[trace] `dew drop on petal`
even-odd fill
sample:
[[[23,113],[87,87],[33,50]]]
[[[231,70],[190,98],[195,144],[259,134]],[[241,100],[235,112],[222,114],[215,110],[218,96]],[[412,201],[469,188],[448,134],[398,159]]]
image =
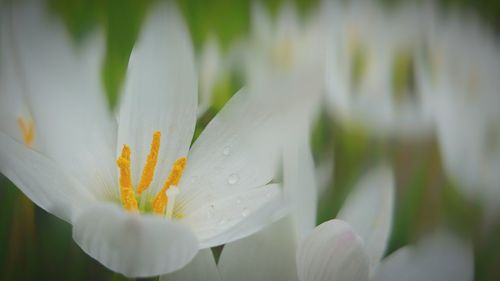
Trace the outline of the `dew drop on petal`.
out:
[[[231,148],[229,146],[225,146],[222,153],[223,153],[224,156],[229,156],[231,153]]]
[[[246,208],[245,207],[242,211],[241,215],[244,217],[247,217],[249,213],[248,209]]]
[[[239,176],[236,174],[231,174],[228,179],[228,183],[231,185],[232,185],[236,184],[239,180]]]

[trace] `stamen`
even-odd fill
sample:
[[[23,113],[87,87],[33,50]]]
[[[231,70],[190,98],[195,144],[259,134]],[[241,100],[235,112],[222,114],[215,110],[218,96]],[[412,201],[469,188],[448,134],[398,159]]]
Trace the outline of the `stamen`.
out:
[[[143,169],[139,184],[137,190],[138,195],[139,195],[148,188],[152,181],[154,176],[155,168],[157,163],[160,144],[161,133],[158,131],[156,131],[153,136],[153,139],[151,145],[150,152],[147,159],[146,163]]]
[[[153,202],[153,211],[157,214],[164,214],[169,199],[167,195],[167,190],[172,186],[177,186],[181,178],[187,161],[187,157],[181,157],[175,161],[169,176],[164,185],[162,189],[156,196]]]
[[[172,218],[175,202],[176,197],[179,193],[180,192],[178,187],[174,185],[171,185],[166,192],[166,195],[168,199],[169,203],[166,208],[166,212],[165,216],[170,219]]]
[[[31,147],[34,141],[35,133],[34,126],[32,122],[26,122],[24,118],[20,116],[17,120],[18,125],[20,128],[23,136],[23,140],[26,145]]]
[[[122,151],[121,156],[117,160],[117,164],[120,169],[120,191],[121,201],[124,208],[130,211],[138,211],[138,206],[132,186],[131,172],[130,165],[130,148],[126,145],[124,145]]]

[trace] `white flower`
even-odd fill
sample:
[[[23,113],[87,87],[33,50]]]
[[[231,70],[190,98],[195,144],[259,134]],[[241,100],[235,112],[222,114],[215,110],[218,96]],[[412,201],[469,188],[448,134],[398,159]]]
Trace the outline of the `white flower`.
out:
[[[39,206],[73,225],[73,238],[83,250],[109,268],[130,277],[154,276],[174,271],[186,265],[199,250],[227,243],[251,234],[283,215],[280,187],[272,183],[283,140],[287,138],[289,122],[301,110],[302,100],[291,97],[284,101],[278,98],[260,99],[240,91],[213,120],[190,148],[196,120],[197,85],[191,44],[185,27],[175,7],[167,5],[158,6],[147,19],[144,29],[132,53],[117,122],[108,110],[100,84],[99,68],[103,43],[97,35],[80,50],[74,49],[63,27],[42,12],[39,1],[13,7],[11,18],[1,20],[16,43],[16,49],[2,50],[18,58],[17,65],[23,74],[23,83],[37,128],[37,148],[31,149],[0,131],[0,171],[14,183]],[[268,91],[272,92],[278,86],[269,84]]]
[[[346,4],[339,1],[329,2],[325,1],[324,12],[329,21],[327,26],[328,38],[326,53],[326,74],[327,96],[330,102],[331,110],[336,117],[340,117],[344,123],[360,126],[379,136],[415,137],[425,136],[432,132],[432,112],[428,107],[422,96],[422,89],[417,76],[417,66],[421,45],[423,45],[428,11],[412,5],[399,7],[386,10],[372,1],[350,1]]]
[[[430,70],[423,73],[422,78],[426,80],[425,84],[429,88],[425,91],[433,96],[437,133],[441,153],[446,172],[458,187],[470,198],[484,202],[486,209],[486,217],[495,215],[499,212],[500,194],[499,184],[500,178],[498,171],[500,167],[500,114],[497,106],[500,102],[499,90],[500,86],[500,58],[498,49],[500,45],[490,29],[483,25],[474,17],[464,19],[463,15],[459,17],[452,15],[435,24],[433,33],[429,35],[428,60],[427,66]]]
[[[413,246],[407,246],[400,249],[386,258],[382,259],[390,232],[393,209],[394,191],[392,176],[388,170],[380,169],[371,173],[360,185],[350,197],[336,219],[324,223],[319,226],[302,242],[297,253],[297,268],[300,281],[347,280],[379,280],[383,281],[398,280],[410,281],[415,280],[473,280],[473,252],[470,245],[448,232],[436,232]]]
[[[272,79],[290,75],[295,72],[310,72],[317,76],[323,76],[323,49],[320,17],[311,16],[307,21],[303,22],[299,20],[298,14],[294,6],[290,4],[284,5],[280,10],[275,24],[267,11],[259,2],[255,2],[253,6],[251,21],[252,31],[246,51],[245,65],[246,79],[248,84],[253,84]],[[313,83],[304,77],[302,83]]]

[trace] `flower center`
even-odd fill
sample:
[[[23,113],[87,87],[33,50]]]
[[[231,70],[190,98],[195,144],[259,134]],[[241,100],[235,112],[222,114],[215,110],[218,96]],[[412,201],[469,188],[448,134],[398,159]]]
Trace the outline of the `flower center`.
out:
[[[35,136],[35,131],[34,124],[31,122],[26,121],[23,117],[18,117],[17,119],[17,123],[21,131],[23,138],[24,143],[30,148],[33,144]]]
[[[278,40],[271,49],[272,57],[273,61],[277,67],[281,70],[286,70],[290,69],[293,63],[294,59],[294,43],[289,37]]]
[[[120,199],[123,207],[127,210],[135,212],[139,212],[139,209],[136,197],[140,197],[144,191],[148,189],[154,177],[155,170],[158,160],[158,155],[160,147],[161,132],[157,131],[153,135],[150,151],[143,169],[139,183],[137,187],[137,192],[134,192],[131,175],[130,164],[130,149],[128,145],[123,146],[121,155],[117,160],[117,164],[120,170],[120,176],[119,180],[120,188]],[[179,192],[177,186],[181,178],[187,161],[187,157],[181,157],[174,162],[169,175],[165,183],[162,188],[153,199],[151,203],[154,214],[164,215],[168,218],[172,218],[176,196]]]

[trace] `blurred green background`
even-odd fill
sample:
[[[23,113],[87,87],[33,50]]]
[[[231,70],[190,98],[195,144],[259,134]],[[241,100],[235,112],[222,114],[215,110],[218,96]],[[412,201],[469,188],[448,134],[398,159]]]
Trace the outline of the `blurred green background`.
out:
[[[480,228],[483,210],[479,204],[467,200],[448,182],[443,172],[437,144],[434,140],[423,141],[383,141],[372,138],[361,131],[336,125],[330,117],[322,112],[316,124],[313,137],[313,151],[318,162],[334,157],[335,164],[331,171],[334,176],[327,190],[320,198],[318,223],[334,217],[349,191],[366,169],[381,161],[392,163],[397,177],[397,205],[389,252],[417,240],[420,236],[438,225],[446,225],[474,241],[476,258],[476,280],[500,280],[500,218],[488,232]],[[35,206],[4,177],[0,175],[0,279],[5,280],[127,280],[122,276],[111,272],[84,254],[72,240],[70,226]],[[50,0],[48,9],[57,17],[61,18],[76,42],[83,40],[88,33],[97,28],[103,29],[107,37],[107,48],[102,70],[102,76],[111,109],[115,106],[124,77],[129,55],[140,30],[143,19],[155,1],[123,0]],[[177,0],[188,23],[195,47],[198,52],[209,34],[215,34],[220,41],[223,50],[227,50],[234,41],[247,35],[249,31],[251,0]],[[447,9],[461,9],[476,12],[498,32],[500,25],[500,1],[442,0],[441,5]],[[231,96],[243,84],[237,75],[233,75],[216,87],[214,106],[200,119],[197,130],[201,130]],[[318,1],[294,0],[300,11],[307,11],[315,7]],[[263,3],[275,14],[284,1],[264,1]],[[402,1],[385,0],[383,5],[396,5]]]

